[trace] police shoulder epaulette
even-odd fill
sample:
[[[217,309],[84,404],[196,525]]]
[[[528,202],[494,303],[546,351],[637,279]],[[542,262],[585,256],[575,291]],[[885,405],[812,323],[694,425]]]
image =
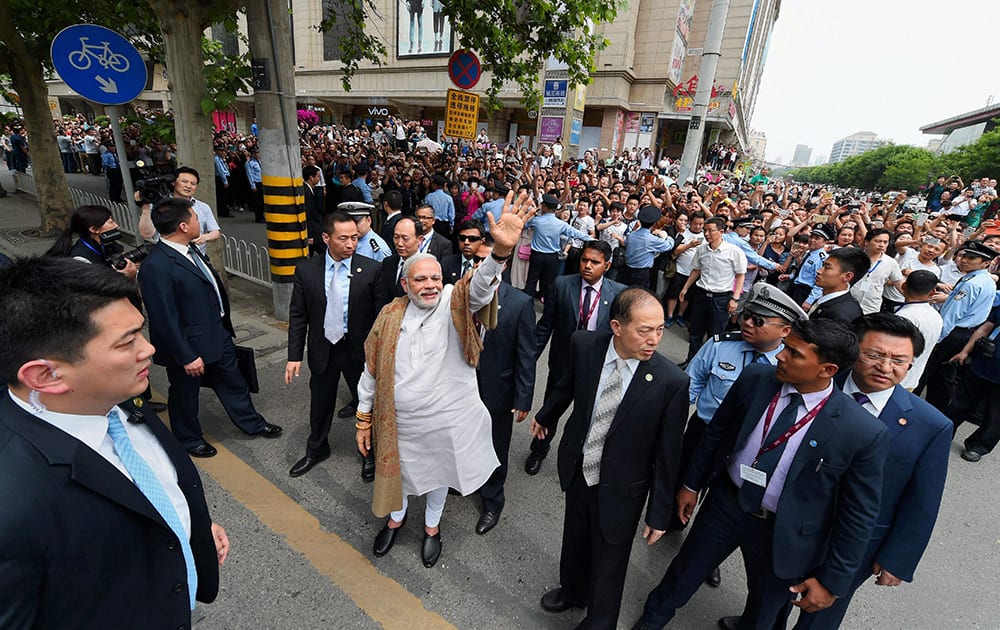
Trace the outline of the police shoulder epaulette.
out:
[[[713,341],[717,343],[723,341],[742,341],[743,339],[742,333],[739,331],[728,331],[721,334],[713,335]]]

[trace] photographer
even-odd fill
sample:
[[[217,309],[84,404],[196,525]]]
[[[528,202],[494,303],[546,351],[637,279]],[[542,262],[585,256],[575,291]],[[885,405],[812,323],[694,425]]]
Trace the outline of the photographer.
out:
[[[63,232],[46,254],[47,256],[76,258],[91,263],[108,264],[130,279],[136,279],[138,268],[131,259],[119,256],[125,249],[115,240],[102,239],[102,234],[118,233],[118,225],[111,216],[110,210],[102,206],[86,205],[75,209],[71,218],[69,227]],[[112,264],[112,260],[121,260],[117,265]],[[78,237],[74,243],[74,236]]]
[[[171,197],[192,201],[194,211],[198,218],[202,232],[200,236],[192,241],[202,254],[206,254],[206,243],[221,238],[221,229],[208,205],[194,198],[195,193],[200,182],[200,177],[197,171],[191,167],[181,166],[174,171],[174,178]],[[148,198],[143,199],[142,191],[138,191],[135,198],[137,202],[141,202],[141,211],[138,229],[141,236],[146,239],[157,241],[159,236],[151,218],[151,210],[153,203]]]

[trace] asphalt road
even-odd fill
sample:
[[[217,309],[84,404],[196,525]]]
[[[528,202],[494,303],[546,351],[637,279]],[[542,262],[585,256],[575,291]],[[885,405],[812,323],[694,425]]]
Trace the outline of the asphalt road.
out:
[[[308,428],[308,376],[288,387],[283,382],[285,335],[283,325],[270,317],[270,292],[236,279],[230,282],[239,341],[256,348],[262,391],[253,399],[265,418],[286,428],[284,436],[276,440],[251,439],[234,429],[211,391],[201,393],[202,423],[210,441],[221,449],[218,457],[199,461],[213,518],[228,530],[233,548],[221,572],[222,589],[215,604],[197,606],[195,622],[200,629],[352,629],[356,628],[571,629],[583,618],[581,610],[550,616],[537,603],[542,594],[556,586],[564,500],[557,481],[553,457],[546,461],[539,476],[529,477],[521,469],[530,442],[526,425],[514,427],[506,507],[499,525],[484,537],[473,532],[480,508],[478,498],[449,497],[442,522],[443,556],[435,568],[424,569],[419,558],[422,500],[413,501],[413,515],[388,556],[376,560],[371,554],[371,544],[382,522],[370,513],[371,486],[361,481],[351,420],[337,420],[331,433],[332,457],[301,478],[291,480],[286,471],[303,454]],[[1000,502],[996,498],[999,457],[992,455],[973,465],[958,458],[960,441],[973,427],[964,426],[954,444],[947,487],[936,530],[913,583],[892,589],[865,585],[857,595],[843,627],[851,629],[935,629],[1000,628],[1000,617],[992,608],[1000,598]],[[673,621],[671,628],[710,630],[718,617],[740,613],[745,593],[742,564],[737,555],[724,562],[720,589],[702,588]],[[683,539],[673,533],[649,548],[636,536],[619,627],[628,629],[639,616],[646,593],[658,582]],[[0,228],[37,225],[26,195],[0,199]],[[671,360],[682,360],[686,346],[685,330],[675,327],[667,332],[659,350]],[[241,229],[261,229],[243,214],[222,225],[227,234]],[[534,409],[539,408],[545,376],[545,356],[539,366]],[[165,393],[167,382],[162,368],[153,369],[153,389]],[[15,251],[41,251],[45,243],[14,243]],[[101,179],[84,175],[71,178],[72,186],[81,178],[90,186],[104,186]],[[12,251],[12,241],[0,240],[0,249]]]

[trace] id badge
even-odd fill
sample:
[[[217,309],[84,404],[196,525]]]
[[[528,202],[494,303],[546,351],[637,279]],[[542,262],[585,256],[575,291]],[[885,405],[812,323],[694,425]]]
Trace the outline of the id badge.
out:
[[[767,473],[748,465],[742,464],[740,466],[740,478],[745,481],[761,487],[766,487],[767,483]]]
[[[868,278],[864,278],[859,284],[859,290],[863,293],[861,294],[866,294],[872,290],[872,284]]]

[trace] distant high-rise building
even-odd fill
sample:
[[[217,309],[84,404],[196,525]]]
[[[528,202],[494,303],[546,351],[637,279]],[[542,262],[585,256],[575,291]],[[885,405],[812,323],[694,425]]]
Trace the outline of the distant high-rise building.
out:
[[[835,142],[831,151],[829,162],[834,163],[840,162],[852,156],[857,155],[887,145],[891,141],[884,139],[879,139],[875,133],[867,131],[860,131]]]
[[[806,145],[797,144],[790,165],[796,167],[808,166],[811,158],[812,148]]]
[[[748,152],[755,161],[764,161],[766,152],[767,138],[765,132],[751,129],[749,133],[749,145]]]
[[[812,166],[821,165],[827,163],[827,158],[823,155],[817,155],[812,158],[810,165]]]

